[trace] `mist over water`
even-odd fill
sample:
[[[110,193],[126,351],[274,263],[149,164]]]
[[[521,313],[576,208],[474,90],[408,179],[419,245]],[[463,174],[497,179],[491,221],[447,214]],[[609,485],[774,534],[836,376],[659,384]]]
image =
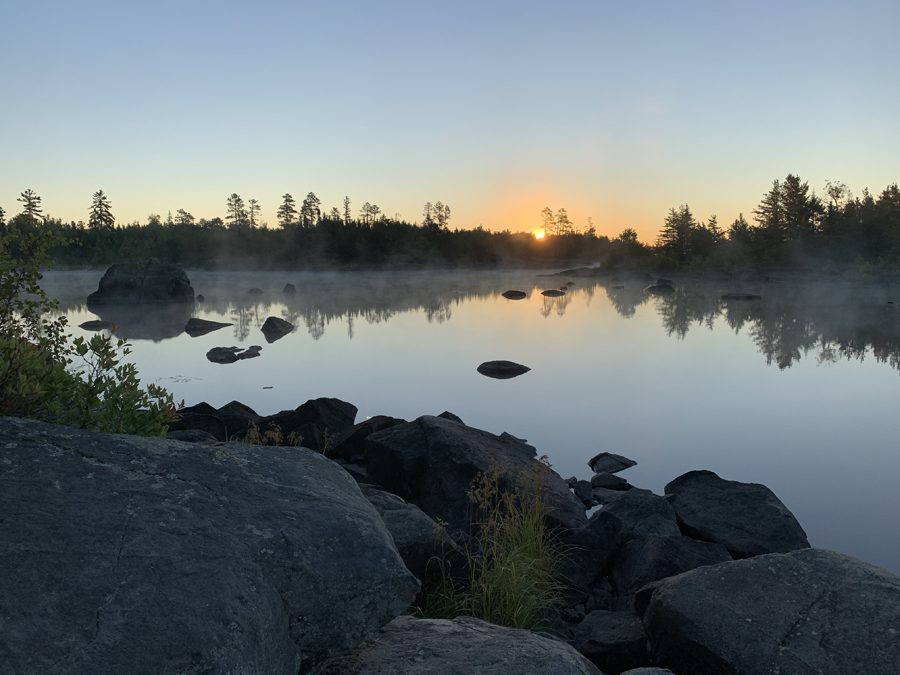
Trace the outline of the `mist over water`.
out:
[[[84,304],[103,272],[48,272],[43,285],[68,316],[73,335],[88,334],[76,325],[97,318],[116,323],[118,336],[130,339],[142,381],[160,383],[189,405],[204,401],[218,407],[236,398],[263,415],[295,407],[310,398],[332,395],[359,406],[358,420],[380,414],[409,418],[451,410],[473,426],[526,438],[565,476],[590,477],[586,461],[599,450],[618,452],[639,461],[624,474],[630,482],[661,494],[666,483],[687,470],[709,469],[728,479],[766,483],[796,515],[815,546],[842,551],[900,574],[900,544],[894,520],[900,511],[897,397],[900,384],[900,292],[889,284],[809,283],[787,277],[748,288],[763,295],[760,301],[721,300],[722,293],[736,290],[724,282],[681,275],[671,296],[653,297],[644,292],[645,283],[599,278],[547,277],[535,272],[258,273],[228,274],[188,272],[195,291],[206,299],[192,307],[104,309],[98,316]],[[211,347],[262,345],[261,357],[226,365],[211,364],[204,355]],[[490,379],[475,371],[480,362],[504,359],[527,365],[532,371],[511,380]],[[296,331],[270,344],[259,330],[269,315],[294,323]],[[194,339],[182,331],[190,316],[234,324]],[[546,298],[539,291],[562,286],[575,282],[562,298]],[[527,292],[525,300],[507,300],[499,294],[512,288]],[[297,287],[294,297],[280,292],[287,282]]]

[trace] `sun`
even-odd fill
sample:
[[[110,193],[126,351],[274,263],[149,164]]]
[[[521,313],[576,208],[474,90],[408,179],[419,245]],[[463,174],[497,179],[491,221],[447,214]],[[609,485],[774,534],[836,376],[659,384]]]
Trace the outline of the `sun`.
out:
[[[545,235],[545,233],[543,232],[536,232],[534,236],[535,236],[536,239],[543,239]]]

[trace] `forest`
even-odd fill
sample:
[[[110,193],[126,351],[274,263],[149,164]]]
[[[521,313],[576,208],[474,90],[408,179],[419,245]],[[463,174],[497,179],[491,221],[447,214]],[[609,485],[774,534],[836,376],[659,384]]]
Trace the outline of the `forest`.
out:
[[[875,196],[867,190],[855,197],[844,184],[828,182],[823,199],[796,175],[789,174],[782,180],[775,180],[751,213],[752,223],[741,213],[727,226],[720,225],[715,215],[700,221],[686,204],[671,208],[663,219],[656,242],[641,242],[631,227],[612,238],[597,233],[589,218],[587,227],[577,228],[564,210],[544,209],[542,238],[530,232],[492,231],[483,228],[450,230],[451,209],[440,202],[424,204],[422,222],[411,222],[384,214],[378,206],[367,202],[354,217],[348,197],[342,207],[323,212],[320,200],[311,191],[298,206],[291,194],[283,195],[276,228],[260,221],[258,200],[244,200],[234,192],[226,200],[226,218],[197,219],[182,208],[164,218],[152,213],[144,223],[117,224],[109,197],[100,189],[93,195],[87,223],[64,220],[43,214],[40,196],[30,189],[20,194],[21,212],[8,219],[0,208],[0,227],[54,235],[59,244],[49,251],[60,267],[94,267],[155,257],[189,268],[220,269],[294,269],[403,267],[413,265],[441,267],[552,266],[562,264],[594,264],[606,269],[646,267],[657,269],[736,268],[747,266],[900,271],[900,190],[895,182]]]

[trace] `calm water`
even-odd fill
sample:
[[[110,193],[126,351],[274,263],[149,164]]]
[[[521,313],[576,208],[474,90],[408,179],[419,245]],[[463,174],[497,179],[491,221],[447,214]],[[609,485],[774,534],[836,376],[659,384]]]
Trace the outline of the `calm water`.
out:
[[[719,301],[727,285],[678,281],[674,297],[648,298],[640,284],[578,278],[566,297],[548,300],[539,292],[570,280],[517,271],[508,273],[266,273],[231,275],[189,272],[194,289],[207,300],[190,308],[134,314],[112,311],[98,315],[119,325],[118,336],[129,338],[143,381],[160,383],[189,405],[205,400],[217,407],[237,398],[263,415],[294,407],[310,398],[329,395],[358,405],[360,419],[382,413],[407,419],[451,410],[473,426],[526,438],[549,458],[561,476],[590,477],[586,461],[598,451],[614,451],[639,462],[624,474],[634,484],[662,494],[664,484],[687,470],[710,469],[729,479],[767,484],[796,515],[815,546],[842,551],[900,574],[900,490],[900,414],[900,323],[900,288],[842,283],[814,286],[785,281],[765,285],[761,302]],[[103,272],[48,273],[44,287],[59,300],[76,336],[84,333],[76,325],[98,317],[83,304]],[[211,364],[204,356],[211,347],[263,345],[261,357],[228,365]],[[533,371],[513,380],[492,380],[475,372],[481,361],[508,359],[531,367]],[[189,316],[234,323],[231,327],[193,339],[181,331]],[[259,328],[269,315],[288,319],[297,330],[271,345],[266,342]],[[528,292],[526,300],[508,301],[499,294],[512,287]],[[295,284],[299,293],[288,301],[280,292],[286,282]],[[261,297],[246,294],[250,286],[265,290]]]

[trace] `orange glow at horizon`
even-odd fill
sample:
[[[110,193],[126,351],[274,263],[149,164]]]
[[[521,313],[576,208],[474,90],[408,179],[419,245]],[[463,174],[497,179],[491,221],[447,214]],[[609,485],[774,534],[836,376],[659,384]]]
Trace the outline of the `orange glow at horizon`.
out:
[[[539,240],[544,238],[545,234],[543,231],[539,231],[534,233],[535,238]]]

